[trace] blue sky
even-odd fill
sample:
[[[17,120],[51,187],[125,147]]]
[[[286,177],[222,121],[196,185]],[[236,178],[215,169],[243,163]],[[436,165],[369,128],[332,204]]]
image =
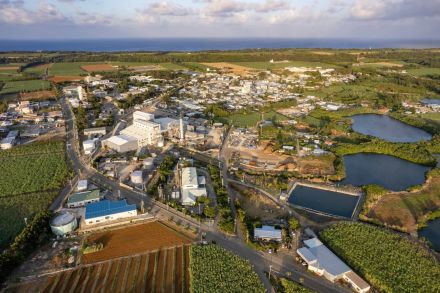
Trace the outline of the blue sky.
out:
[[[439,39],[438,27],[440,27],[440,0],[214,0],[117,0],[0,0],[0,38],[9,39],[51,39],[149,37],[274,37],[297,38],[349,38],[372,39],[382,38],[403,39]]]

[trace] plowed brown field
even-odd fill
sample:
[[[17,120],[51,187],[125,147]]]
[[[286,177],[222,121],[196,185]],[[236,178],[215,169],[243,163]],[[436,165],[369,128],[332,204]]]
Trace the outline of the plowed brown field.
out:
[[[151,252],[141,255],[119,259],[110,260],[104,263],[88,265],[78,268],[54,274],[18,284],[12,285],[5,290],[5,292],[81,292],[93,293],[98,292],[148,292],[181,293],[189,292],[189,245],[182,246]],[[185,278],[185,284],[181,283]]]
[[[149,251],[191,243],[191,240],[178,233],[158,222],[152,222],[150,223],[127,227],[95,234],[88,237],[87,241],[91,243],[95,242],[104,244],[104,249],[97,252],[87,254],[83,256],[84,263],[88,264],[107,260],[120,257],[138,254]]]

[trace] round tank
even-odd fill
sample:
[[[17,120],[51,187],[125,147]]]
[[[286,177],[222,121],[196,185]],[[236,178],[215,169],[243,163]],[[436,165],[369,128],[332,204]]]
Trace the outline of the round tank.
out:
[[[143,164],[144,168],[148,170],[152,168],[154,164],[154,158],[150,157],[148,158],[147,158],[143,160]]]
[[[77,221],[76,217],[72,214],[68,212],[64,212],[57,214],[51,219],[50,224],[51,229],[54,234],[59,236],[63,236],[72,232],[77,228]]]

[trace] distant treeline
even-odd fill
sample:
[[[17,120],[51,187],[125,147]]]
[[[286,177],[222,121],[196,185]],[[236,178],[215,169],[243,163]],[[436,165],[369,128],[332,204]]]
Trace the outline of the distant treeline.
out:
[[[10,62],[23,63],[42,62],[46,63],[55,62],[92,62],[106,61],[160,63],[199,62],[249,62],[268,61],[272,59],[279,61],[283,60],[334,63],[338,63],[345,62],[349,63],[356,62],[357,58],[356,55],[350,54],[346,51],[336,50],[327,55],[317,54],[307,50],[285,49],[287,50],[254,50],[232,51],[216,51],[187,53],[171,52],[140,52],[120,53],[64,52],[57,54],[28,55],[16,56],[10,58],[4,57],[0,59],[0,63],[6,63]]]
[[[414,63],[418,64],[422,66],[433,67],[440,67],[440,52],[428,49],[410,50],[389,49],[387,50],[376,50],[369,52],[361,53],[359,57],[365,57],[369,59],[386,60],[398,60],[403,61],[409,63]]]

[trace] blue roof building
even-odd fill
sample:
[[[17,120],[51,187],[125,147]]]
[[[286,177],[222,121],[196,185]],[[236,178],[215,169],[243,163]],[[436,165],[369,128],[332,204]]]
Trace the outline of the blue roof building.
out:
[[[136,204],[128,205],[125,199],[124,200],[116,201],[103,200],[103,201],[91,203],[86,206],[85,216],[85,220],[86,224],[91,224],[96,223],[128,217],[136,216],[137,214]]]

